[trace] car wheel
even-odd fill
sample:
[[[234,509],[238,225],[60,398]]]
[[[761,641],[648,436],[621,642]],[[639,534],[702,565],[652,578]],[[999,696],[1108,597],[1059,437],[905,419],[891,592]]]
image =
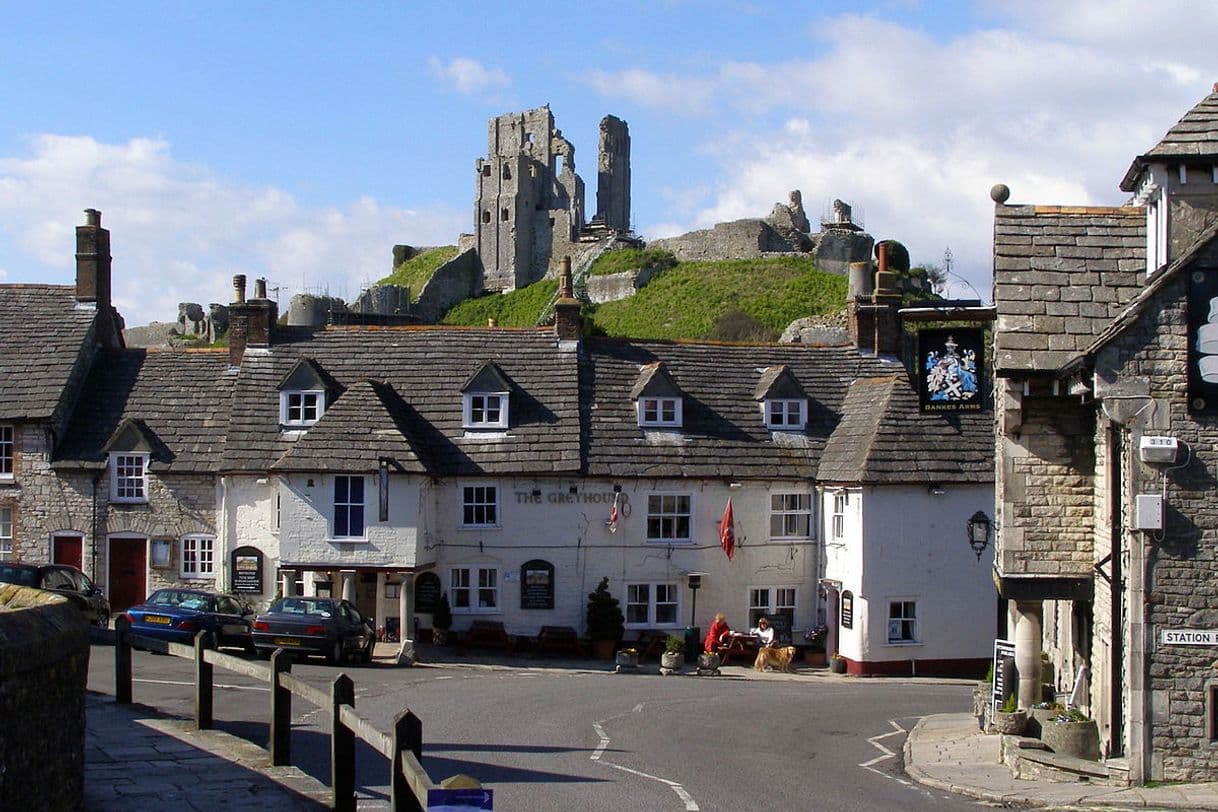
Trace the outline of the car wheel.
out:
[[[343,647],[341,639],[334,641],[331,649],[327,655],[327,659],[330,664],[336,665],[341,663],[343,658]]]

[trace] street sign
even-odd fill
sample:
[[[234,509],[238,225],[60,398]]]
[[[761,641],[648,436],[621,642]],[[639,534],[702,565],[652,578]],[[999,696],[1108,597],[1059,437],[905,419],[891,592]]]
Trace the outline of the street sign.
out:
[[[1207,630],[1165,630],[1161,631],[1161,641],[1163,645],[1191,646],[1218,646],[1218,630],[1211,629]]]
[[[427,812],[480,812],[484,810],[493,810],[493,790],[479,788],[477,789],[428,789],[427,796]]]

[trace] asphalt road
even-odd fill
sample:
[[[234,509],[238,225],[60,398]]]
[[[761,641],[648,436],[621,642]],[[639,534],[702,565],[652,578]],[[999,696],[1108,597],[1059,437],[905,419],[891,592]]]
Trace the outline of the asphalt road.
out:
[[[356,681],[356,710],[387,732],[398,710],[407,705],[423,720],[424,766],[435,781],[462,772],[495,790],[495,810],[579,810],[586,812],[633,810],[976,810],[980,804],[914,784],[903,774],[900,755],[906,732],[921,715],[962,710],[970,705],[970,687],[964,683],[921,680],[737,677],[697,678],[650,673],[617,675],[604,671],[519,667],[427,666],[405,669],[349,666],[334,668],[317,663],[296,663],[292,673],[321,687],[342,669]],[[216,726],[265,746],[269,698],[264,684],[217,668]],[[180,716],[192,715],[190,662],[136,651],[134,701]],[[294,701],[293,763],[328,784],[327,717],[298,698]],[[361,745],[357,779],[361,809],[387,808],[387,760]],[[113,694],[113,649],[95,646],[90,666],[90,689]]]

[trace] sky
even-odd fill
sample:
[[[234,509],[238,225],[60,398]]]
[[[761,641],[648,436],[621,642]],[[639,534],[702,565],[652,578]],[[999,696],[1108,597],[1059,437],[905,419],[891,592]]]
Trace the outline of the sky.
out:
[[[474,161],[486,155],[488,118],[549,104],[588,188],[587,211],[594,211],[598,122],[608,113],[628,121],[632,143],[633,229],[650,240],[745,217],[762,217],[797,188],[812,221],[828,216],[834,198],[848,202],[870,235],[904,242],[915,264],[952,262],[949,295],[991,300],[992,185],[1008,184],[1012,203],[1116,205],[1125,201],[1118,184],[1133,158],[1146,151],[1218,82],[1218,3],[1124,0],[813,2],[720,2],[710,0],[559,4],[471,2],[316,3],[139,1],[30,3],[0,0],[0,283],[73,283],[75,230],[86,208],[99,208],[112,235],[114,300],[129,326],[177,319],[178,302],[229,302],[234,274],[265,278],[284,311],[291,295],[303,291],[350,298],[391,271],[392,245],[445,245],[473,227]]]

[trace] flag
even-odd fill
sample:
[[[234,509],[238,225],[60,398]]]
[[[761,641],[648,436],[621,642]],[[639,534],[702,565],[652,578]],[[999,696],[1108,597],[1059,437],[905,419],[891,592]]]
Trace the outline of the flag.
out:
[[[619,504],[620,493],[615,493],[609,518],[605,523],[611,533],[615,533],[618,527],[619,517]]]
[[[729,496],[723,516],[719,524],[719,534],[720,544],[729,561],[733,559],[735,545],[733,511],[731,499]]]

